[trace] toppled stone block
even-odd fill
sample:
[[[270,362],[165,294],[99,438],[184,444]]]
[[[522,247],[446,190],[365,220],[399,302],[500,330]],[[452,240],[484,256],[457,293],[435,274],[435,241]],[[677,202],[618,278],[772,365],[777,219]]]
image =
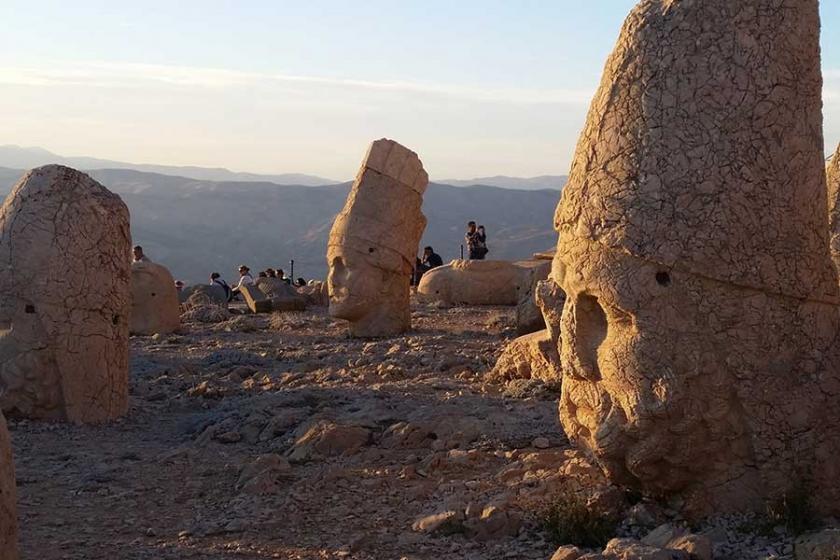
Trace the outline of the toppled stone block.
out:
[[[551,265],[546,261],[523,261],[517,262],[494,260],[455,260],[448,264],[434,268],[423,275],[417,289],[418,296],[423,300],[431,302],[440,302],[451,305],[485,305],[516,306],[520,301],[520,295],[528,290],[532,290],[535,283],[548,274]]]
[[[302,296],[291,286],[282,280],[277,278],[259,278],[255,281],[255,285],[270,299],[272,311],[302,311],[306,309],[306,299]]]
[[[272,311],[272,304],[271,302],[264,292],[254,285],[243,284],[239,289],[239,293],[242,294],[244,301],[252,313],[268,313]]]

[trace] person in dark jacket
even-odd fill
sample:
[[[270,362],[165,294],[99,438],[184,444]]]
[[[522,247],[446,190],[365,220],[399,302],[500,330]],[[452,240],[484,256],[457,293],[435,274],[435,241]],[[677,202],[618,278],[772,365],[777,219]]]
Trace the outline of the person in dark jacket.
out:
[[[418,285],[421,278],[424,273],[436,267],[444,265],[441,256],[434,252],[432,246],[425,246],[422,260],[418,258],[415,267],[415,272],[412,284],[414,286]]]

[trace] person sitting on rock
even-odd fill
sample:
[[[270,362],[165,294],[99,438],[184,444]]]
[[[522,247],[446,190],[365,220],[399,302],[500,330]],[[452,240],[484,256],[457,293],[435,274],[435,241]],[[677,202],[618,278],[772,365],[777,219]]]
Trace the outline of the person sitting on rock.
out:
[[[284,272],[282,268],[277,268],[279,269],[276,269],[277,274],[277,278],[282,280],[287,283],[291,285],[291,278],[287,277]]]
[[[225,280],[221,278],[220,274],[217,272],[213,272],[210,276],[210,286],[219,286],[224,290],[227,301],[230,301],[232,296],[232,291],[230,287]]]
[[[430,246],[425,246],[423,256],[421,263],[425,272],[439,266],[443,266],[443,261],[440,255],[434,252],[434,249]]]
[[[254,285],[254,278],[250,273],[250,269],[245,265],[240,265],[238,270],[240,277],[239,281],[236,287],[232,288],[232,293],[234,296],[238,295],[242,286],[247,285]]]
[[[414,275],[412,282],[412,286],[417,286],[424,273],[436,267],[444,265],[443,264],[442,258],[435,252],[431,246],[425,246],[422,260],[418,258],[416,261]]]
[[[133,247],[133,262],[151,262],[149,258],[145,255],[141,246],[137,245]]]
[[[476,222],[470,220],[465,236],[465,240],[467,244],[470,260],[483,260],[488,252],[486,241],[486,233],[483,225],[476,226]]]
[[[181,292],[183,289],[185,285],[183,281],[179,280],[176,280],[174,283],[175,287],[178,292]]]
[[[296,287],[302,287],[307,285],[307,284],[304,278],[300,277],[299,277],[295,280],[294,285]]]

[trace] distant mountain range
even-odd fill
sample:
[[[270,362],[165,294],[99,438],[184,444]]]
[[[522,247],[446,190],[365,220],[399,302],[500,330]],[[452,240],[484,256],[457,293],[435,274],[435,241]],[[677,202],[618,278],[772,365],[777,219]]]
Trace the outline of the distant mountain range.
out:
[[[568,180],[568,176],[562,175],[544,175],[531,178],[522,178],[506,176],[501,176],[485,177],[468,180],[463,180],[451,179],[439,181],[440,183],[459,187],[480,185],[522,190],[539,190],[544,189],[561,190]]]
[[[122,169],[97,169],[87,171],[104,185],[121,196],[130,209],[133,242],[143,245],[150,258],[168,266],[176,277],[191,283],[204,282],[211,271],[218,271],[231,281],[237,264],[246,263],[254,271],[280,267],[289,272],[289,259],[295,259],[295,275],[307,278],[324,278],[326,274],[326,241],[334,218],[346,199],[350,183],[326,186],[281,185],[270,182],[215,181]],[[484,225],[488,231],[489,259],[522,259],[556,244],[556,235],[552,228],[553,212],[559,198],[557,190],[516,190],[485,186],[460,187],[431,183],[425,195],[422,209],[429,222],[421,245],[432,245],[446,261],[459,257],[466,221],[475,220]],[[24,171],[19,169],[0,168],[0,195],[5,196]]]
[[[0,145],[0,167],[16,169],[28,169],[52,163],[62,164],[82,170],[109,169],[125,169],[167,175],[171,175],[207,181],[268,182],[284,185],[309,186],[323,186],[336,184],[337,181],[315,176],[295,173],[277,174],[259,174],[243,172],[236,172],[223,168],[208,168],[192,166],[173,166],[149,164],[138,164],[87,157],[65,157],[39,147],[22,147],[14,145]],[[547,189],[560,190],[565,183],[568,177],[548,175],[530,178],[523,178],[503,176],[486,177],[467,180],[443,180],[437,182],[454,186],[472,186],[481,185],[512,189],[532,190]]]
[[[56,163],[82,170],[105,169],[124,169],[169,175],[174,175],[207,181],[263,181],[286,185],[319,186],[335,184],[336,181],[315,176],[295,173],[268,175],[240,172],[234,172],[224,168],[207,168],[192,166],[173,166],[149,164],[138,164],[87,157],[67,157],[55,154],[39,147],[23,147],[12,145],[1,145],[0,150],[0,167],[20,169],[29,169],[52,163]]]

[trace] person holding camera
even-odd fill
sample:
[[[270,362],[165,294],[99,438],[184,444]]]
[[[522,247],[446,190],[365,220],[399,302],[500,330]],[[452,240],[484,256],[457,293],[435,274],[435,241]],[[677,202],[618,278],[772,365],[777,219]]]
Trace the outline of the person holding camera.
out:
[[[467,246],[470,260],[483,260],[489,251],[486,242],[486,233],[483,225],[476,226],[476,222],[470,221],[467,226],[467,231],[465,235],[465,239]]]

